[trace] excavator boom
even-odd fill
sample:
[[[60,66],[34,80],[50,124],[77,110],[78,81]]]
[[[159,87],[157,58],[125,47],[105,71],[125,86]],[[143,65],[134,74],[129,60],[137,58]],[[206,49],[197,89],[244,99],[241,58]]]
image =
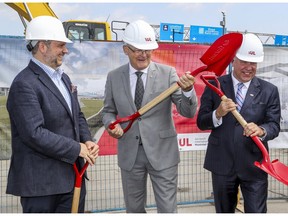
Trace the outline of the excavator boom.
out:
[[[65,33],[68,38],[72,40],[99,40],[103,41],[112,39],[111,34],[110,25],[106,22],[102,22],[82,20],[71,20],[69,21],[63,22],[64,30],[65,28]],[[49,3],[41,2],[29,3],[23,2],[17,3],[5,3],[13,9],[18,13],[23,24],[26,29],[26,21],[30,22],[34,18],[38,16],[42,16],[46,15],[58,18],[52,9],[49,5]]]
[[[36,18],[35,17],[44,15],[51,16],[58,18],[51,8],[50,7],[48,3],[25,3],[21,2],[23,3],[5,3],[12,8],[16,11],[17,11],[19,15],[23,17],[28,21],[30,22],[32,18]]]

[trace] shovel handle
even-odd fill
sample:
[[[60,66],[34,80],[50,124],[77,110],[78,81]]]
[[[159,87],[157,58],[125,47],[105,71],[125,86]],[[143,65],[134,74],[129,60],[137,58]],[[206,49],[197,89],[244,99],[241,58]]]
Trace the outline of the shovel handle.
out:
[[[82,182],[83,176],[89,164],[90,163],[86,162],[82,169],[79,172],[76,163],[73,164],[73,168],[75,173],[76,178],[75,179],[74,191],[73,195],[73,199],[72,204],[71,213],[78,213],[79,204],[81,189]]]
[[[215,75],[201,75],[201,77],[200,77],[207,86],[216,93],[220,97],[222,101],[227,99],[227,98],[221,90],[219,81]],[[263,156],[263,160],[268,163],[270,163],[270,159],[268,155],[268,152],[264,145],[257,136],[251,136],[252,139],[261,151]],[[244,128],[247,124],[246,120],[243,117],[237,110],[232,110],[234,111],[231,111],[233,115],[241,125]],[[216,85],[216,86],[214,85],[210,82],[207,80],[211,80],[215,81]]]
[[[179,88],[180,88],[178,83],[176,83],[174,84],[164,91],[159,95],[149,102],[132,115],[118,119],[109,125],[109,129],[113,130],[114,129],[116,124],[128,122],[130,123],[123,129],[123,131],[125,134],[130,128],[135,120],[136,119],[141,116],[148,111],[161,102],[172,94]],[[205,71],[207,68],[207,66],[202,66],[198,68],[190,73],[192,76],[196,76],[197,75],[201,72]]]

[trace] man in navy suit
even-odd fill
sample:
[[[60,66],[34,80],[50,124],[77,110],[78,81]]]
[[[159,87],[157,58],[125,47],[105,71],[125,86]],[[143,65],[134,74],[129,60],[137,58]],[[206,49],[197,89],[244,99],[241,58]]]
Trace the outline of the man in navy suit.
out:
[[[259,38],[253,34],[244,34],[242,44],[233,61],[233,73],[219,78],[222,90],[228,99],[222,102],[218,95],[208,88],[206,88],[201,98],[201,104],[197,120],[198,127],[202,130],[212,130],[208,142],[208,146],[205,159],[204,168],[212,172],[212,179],[216,212],[219,213],[234,213],[237,203],[238,186],[240,185],[242,194],[244,199],[244,209],[246,213],[263,213],[267,212],[267,207],[266,203],[267,197],[268,182],[267,173],[256,167],[253,162],[262,160],[262,153],[250,137],[251,136],[258,136],[262,141],[266,148],[268,149],[267,141],[271,140],[278,136],[280,129],[280,101],[277,87],[268,82],[256,77],[257,63],[263,61],[264,55],[263,46]],[[248,123],[244,128],[240,125],[230,112],[236,109],[240,109],[240,113]],[[241,91],[241,95],[244,102],[239,99],[238,104],[234,103],[238,97],[236,96],[238,83],[243,83]]]
[[[16,76],[11,86],[7,102],[7,108],[10,116],[12,137],[12,155],[8,178],[7,193],[21,197],[21,203],[24,213],[67,213],[71,212],[75,175],[72,164],[76,163],[79,169],[84,165],[84,158],[92,166],[98,156],[99,147],[92,140],[85,117],[81,111],[77,98],[77,89],[60,67],[62,63],[64,55],[68,53],[65,43],[72,43],[66,38],[62,24],[58,19],[48,16],[40,16],[33,19],[28,25],[26,31],[27,49],[31,51],[33,56],[27,67]],[[84,212],[85,198],[86,191],[85,186],[85,180],[83,179],[80,198],[79,212]]]

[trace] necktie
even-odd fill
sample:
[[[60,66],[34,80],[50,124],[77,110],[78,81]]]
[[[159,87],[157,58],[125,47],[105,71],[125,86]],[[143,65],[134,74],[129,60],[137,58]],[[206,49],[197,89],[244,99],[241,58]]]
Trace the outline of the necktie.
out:
[[[136,106],[136,107],[138,111],[141,107],[141,105],[144,93],[144,85],[141,77],[143,73],[144,72],[138,71],[134,73],[137,75],[137,79],[135,93],[135,97],[134,102]]]
[[[236,95],[236,102],[238,106],[237,107],[237,111],[240,112],[242,106],[244,101],[244,98],[242,93],[242,89],[244,85],[243,83],[238,83],[238,87]]]

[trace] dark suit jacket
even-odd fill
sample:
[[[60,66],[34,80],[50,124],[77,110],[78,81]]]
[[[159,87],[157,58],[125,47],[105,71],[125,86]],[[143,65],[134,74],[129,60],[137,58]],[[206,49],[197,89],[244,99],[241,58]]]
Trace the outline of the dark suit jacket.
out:
[[[72,191],[74,187],[75,176],[72,165],[77,160],[80,167],[84,163],[83,159],[78,158],[80,151],[80,142],[91,140],[91,136],[84,116],[80,109],[77,98],[77,92],[72,93],[71,88],[72,84],[68,76],[64,73],[62,78],[71,95],[72,107],[73,113],[72,115],[65,100],[60,92],[53,82],[43,70],[37,65],[34,62],[30,61],[29,65],[16,76],[11,86],[7,102],[7,108],[10,116],[12,137],[12,150],[11,165],[9,171],[8,178],[7,193],[20,196],[40,196],[65,193]]]
[[[202,130],[206,130],[211,129],[212,131],[209,137],[204,167],[205,168],[219,175],[225,175],[232,174],[236,172],[249,176],[261,175],[264,177],[265,173],[254,165],[254,161],[261,161],[262,155],[260,150],[250,137],[243,136],[243,128],[234,117],[232,113],[229,113],[223,117],[223,121],[222,125],[216,128],[213,126],[212,117],[212,113],[219,105],[221,101],[220,97],[207,87],[206,87],[201,99],[201,104],[197,120],[198,127]],[[267,135],[263,143],[268,150],[267,141],[272,139],[278,136],[280,129],[280,101],[277,87],[272,84],[255,77],[252,80],[246,95],[246,97],[240,113],[248,123],[252,122],[266,129]],[[222,90],[227,97],[235,101],[235,96],[231,74],[219,78]]]
[[[177,111],[183,116],[191,118],[195,115],[197,107],[197,98],[195,92],[190,99],[182,94],[180,88],[173,94],[151,109],[135,121],[131,127],[118,141],[118,163],[121,168],[129,171],[132,169],[136,159],[138,148],[138,137],[141,136],[142,142],[148,159],[155,170],[162,170],[171,167],[179,163],[180,160],[177,139],[177,135],[172,116],[172,102],[176,105]],[[119,118],[127,117],[137,111],[131,94],[129,74],[129,63],[111,71],[108,75],[105,90],[105,96],[103,112],[103,123],[107,129],[110,123],[116,120],[117,114]],[[165,65],[151,62],[148,71],[146,85],[142,103],[142,107],[166,90],[178,80],[175,68]],[[128,124],[123,124],[122,127],[125,128]]]

